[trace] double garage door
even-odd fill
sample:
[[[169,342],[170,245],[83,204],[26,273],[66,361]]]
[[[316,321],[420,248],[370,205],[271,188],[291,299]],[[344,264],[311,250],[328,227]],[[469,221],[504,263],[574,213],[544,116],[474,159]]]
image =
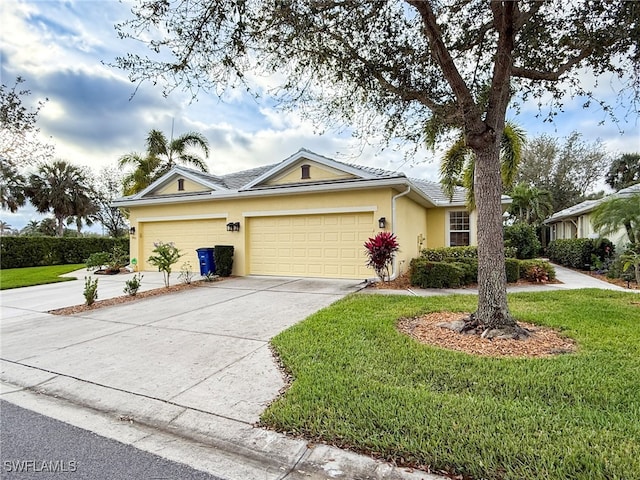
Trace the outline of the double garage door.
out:
[[[366,267],[366,257],[363,243],[374,234],[373,212],[354,213],[257,217],[247,219],[249,233],[248,246],[250,274],[364,279],[371,276],[372,271]]]
[[[372,276],[372,270],[366,267],[365,241],[375,234],[373,212],[352,213],[247,217],[240,235],[246,235],[246,256],[248,260],[248,274],[266,275],[364,279]],[[193,271],[199,272],[199,263],[196,252],[197,248],[214,246],[218,244],[229,244],[229,236],[224,219],[191,220],[146,222],[141,223],[139,240],[141,247],[139,263],[146,270],[156,270],[145,260],[151,255],[156,241],[173,242],[185,254],[178,263],[176,270],[185,262],[190,261]]]

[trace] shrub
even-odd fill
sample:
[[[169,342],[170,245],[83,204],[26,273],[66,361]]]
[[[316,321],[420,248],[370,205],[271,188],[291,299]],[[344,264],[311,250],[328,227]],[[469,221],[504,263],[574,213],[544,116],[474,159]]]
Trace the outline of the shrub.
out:
[[[233,262],[234,247],[225,245],[216,245],[214,248],[214,260],[216,267],[216,274],[222,277],[226,277],[230,276],[232,272]]]
[[[85,299],[86,305],[90,306],[97,300],[98,296],[97,290],[98,286],[98,279],[92,280],[92,277],[85,277],[85,285],[83,293]]]
[[[432,262],[442,262],[446,258],[477,258],[477,246],[465,246],[463,247],[447,247],[428,249],[423,249],[421,253],[421,257]]]
[[[91,254],[86,260],[86,264],[87,270],[92,270],[99,269],[103,266],[108,264],[111,258],[111,254],[107,252],[97,252]]]
[[[555,270],[549,262],[542,260],[531,259],[533,260],[520,260],[520,272],[521,278],[534,282],[549,281],[555,280],[556,276]]]
[[[607,239],[599,239],[595,240],[591,239],[579,238],[581,239],[560,239],[551,241],[547,249],[550,260],[561,265],[578,269],[589,270],[595,261],[606,262],[610,260],[614,254],[614,245]],[[591,257],[595,254],[595,258]]]
[[[173,243],[167,243],[159,242],[154,244],[153,255],[148,258],[148,262],[154,266],[158,267],[158,271],[162,271],[165,285],[167,288],[170,283],[170,276],[172,269],[172,265],[176,263],[182,255],[179,250]]]
[[[505,267],[507,282],[509,283],[513,283],[517,282],[520,278],[520,261],[516,259],[512,258],[506,258],[505,261]]]
[[[0,268],[5,269],[62,264],[83,263],[94,253],[112,251],[117,244],[125,253],[129,251],[129,237],[115,238],[99,237],[65,238],[41,236],[25,236],[15,237],[1,236],[0,241]]]
[[[444,261],[445,258],[477,258],[478,256],[476,246],[465,246],[461,247],[447,247],[427,249],[423,249],[421,252],[421,257],[431,261]],[[505,246],[505,258],[515,258],[516,254],[516,248]]]
[[[516,248],[516,258],[521,259],[527,259],[534,258],[538,253],[541,247],[541,244],[537,236],[536,230],[534,226],[520,222],[510,226],[506,227],[504,231],[504,236],[505,246]]]
[[[473,283],[477,283],[478,273],[478,262],[477,258],[469,258],[465,257],[461,258],[450,257],[446,257],[443,262],[454,264],[458,266],[463,270],[464,274],[461,280],[461,285],[468,285]]]
[[[125,282],[124,294],[125,293],[131,296],[135,296],[137,293],[141,285],[141,281],[143,277],[143,274],[138,273]]]
[[[438,262],[434,262],[421,258],[416,258],[411,261],[410,266],[410,278],[411,284],[423,288],[450,288],[460,286],[465,275],[464,269],[459,265],[454,263]]]
[[[181,266],[181,271],[178,278],[183,282],[183,283],[188,285],[192,283],[193,278],[195,275],[191,266],[190,262],[186,262]]]
[[[368,257],[367,266],[373,268],[376,274],[381,280],[390,279],[390,268],[392,264],[395,253],[400,249],[395,235],[390,232],[380,232],[374,237],[369,239],[364,245]]]

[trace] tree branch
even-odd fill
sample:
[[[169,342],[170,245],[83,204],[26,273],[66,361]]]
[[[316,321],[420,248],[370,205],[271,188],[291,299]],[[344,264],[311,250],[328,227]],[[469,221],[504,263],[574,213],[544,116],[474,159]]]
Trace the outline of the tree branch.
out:
[[[442,39],[442,32],[438,24],[430,3],[422,0],[405,0],[417,10],[421,17],[424,25],[424,31],[430,43],[432,58],[440,67],[444,76],[455,95],[464,117],[470,119],[481,120],[480,112],[471,92],[457,68],[454,61]]]
[[[579,54],[571,58],[565,63],[553,71],[545,71],[529,69],[515,66],[512,69],[512,75],[517,77],[530,79],[531,80],[535,80],[558,81],[563,74],[570,70],[584,59],[589,57],[593,52],[593,46],[587,46],[582,49]]]

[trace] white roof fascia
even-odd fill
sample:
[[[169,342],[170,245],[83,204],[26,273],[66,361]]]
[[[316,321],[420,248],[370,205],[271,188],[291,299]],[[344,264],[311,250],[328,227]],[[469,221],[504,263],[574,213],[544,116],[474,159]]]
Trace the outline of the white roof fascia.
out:
[[[332,160],[305,149],[300,150],[260,176],[250,182],[239,189],[240,191],[247,190],[280,173],[288,168],[300,159],[305,158],[332,168],[349,173],[364,179],[375,179],[376,177],[369,173],[341,163],[336,162]]]
[[[180,166],[174,166],[172,169],[141,191],[134,195],[134,199],[140,199],[150,192],[168,182],[174,175],[178,174],[187,178],[195,182],[212,189],[213,190],[219,190],[222,186],[215,184],[213,184],[193,174],[187,170],[183,170]]]
[[[286,195],[294,195],[326,191],[334,191],[360,189],[389,186],[397,186],[404,187],[408,185],[417,188],[404,177],[392,178],[336,182],[305,185],[293,187],[281,187],[262,190],[237,190],[215,191],[205,194],[175,197],[167,196],[152,198],[132,198],[113,201],[112,205],[122,207],[141,205],[155,205],[171,203],[183,203],[207,201],[217,199],[252,198],[252,197]],[[437,203],[418,190],[421,197],[433,205]]]

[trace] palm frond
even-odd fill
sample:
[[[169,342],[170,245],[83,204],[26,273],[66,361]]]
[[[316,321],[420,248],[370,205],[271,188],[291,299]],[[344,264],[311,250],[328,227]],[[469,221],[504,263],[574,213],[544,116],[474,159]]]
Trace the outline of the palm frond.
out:
[[[470,155],[470,150],[467,146],[462,136],[446,152],[440,164],[440,182],[443,188],[444,193],[451,199],[455,192],[455,187],[459,185],[462,181],[461,176],[468,158]]]
[[[507,188],[512,186],[517,174],[522,157],[522,151],[523,147],[526,142],[526,135],[523,129],[514,123],[507,122],[504,128],[500,143],[501,153],[501,174],[503,185]]]

